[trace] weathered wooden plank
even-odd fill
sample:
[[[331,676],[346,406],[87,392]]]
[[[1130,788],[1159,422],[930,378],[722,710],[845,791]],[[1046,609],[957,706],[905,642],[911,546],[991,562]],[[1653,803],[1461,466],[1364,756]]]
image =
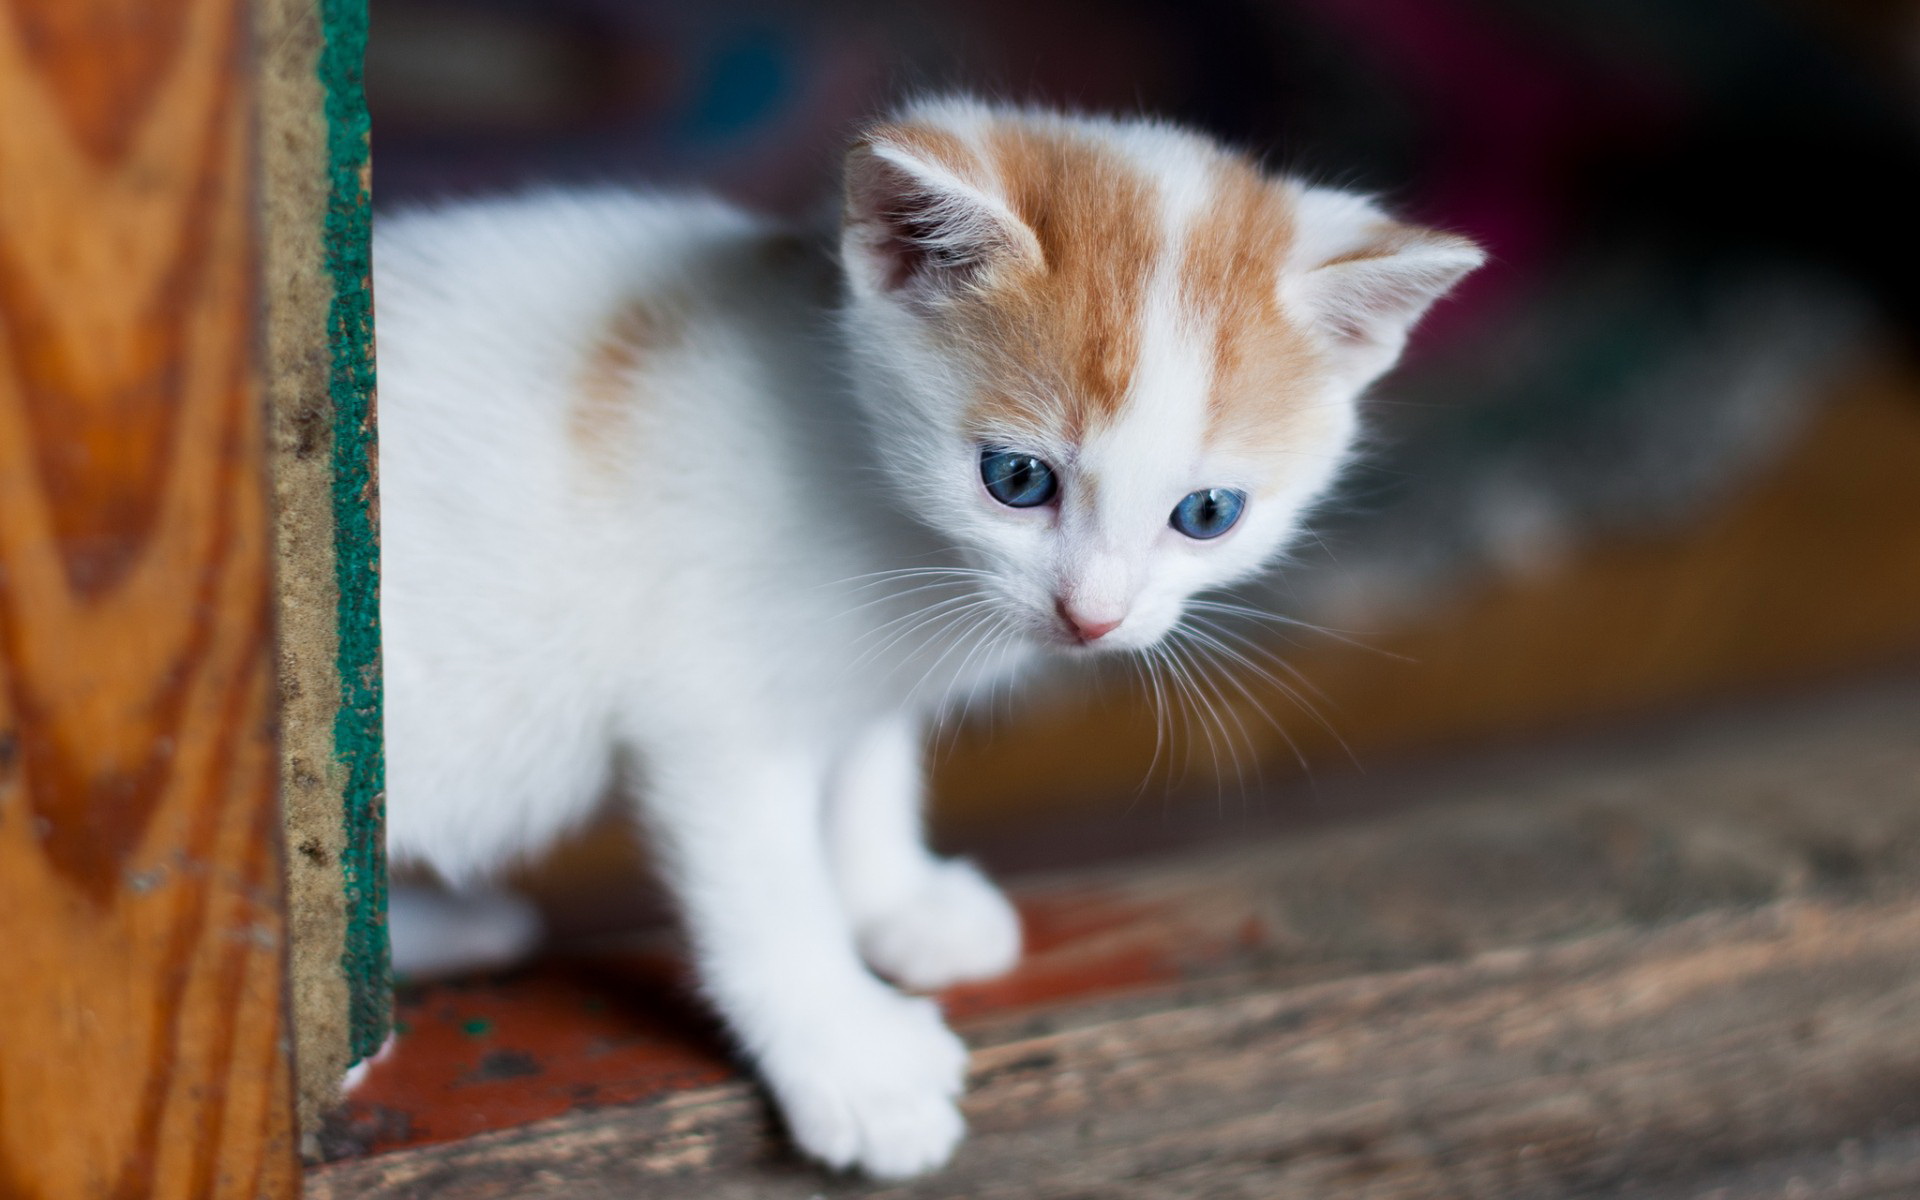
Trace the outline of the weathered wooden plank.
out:
[[[270,551],[256,339],[257,271],[249,12],[242,0],[5,0],[0,6],[0,426],[0,946],[6,1025],[0,1033],[0,1196],[52,1200],[80,1197],[272,1197],[298,1194],[284,991],[283,884],[276,797]]]
[[[1889,683],[1462,764],[1372,777],[1359,793],[1331,787],[1316,797],[1324,825],[1024,881],[1015,891],[1029,920],[1030,954],[1010,978],[948,992],[946,1006],[977,1047],[1040,1046],[1055,1035],[1093,1028],[1129,1030],[1164,1013],[1217,1011],[1253,993],[1302,995],[1308,987],[1417,967],[1442,1006],[1455,966],[1584,937],[1641,938],[1686,919],[1740,917],[1756,907],[1904,911],[1920,891],[1920,686]],[[430,989],[409,1007],[412,1032],[356,1098],[356,1136],[399,1149],[387,1165],[433,1162],[429,1141],[529,1120],[527,1112],[564,1113],[598,1103],[620,1153],[705,1156],[718,1164],[700,1180],[716,1195],[784,1169],[751,1091],[689,1083],[690,1062],[711,1078],[713,1041],[692,1025],[679,1045],[660,1042],[672,1005],[646,996],[672,984],[643,958],[610,954],[484,984]],[[1910,1167],[1892,1150],[1877,1151],[1869,1172],[1856,1161],[1876,1128],[1856,1109],[1827,1143],[1789,1107],[1757,1120],[1765,1146],[1714,1168],[1760,1197],[1815,1169],[1837,1187],[1893,1187]],[[1271,1168],[1225,1156],[1177,1177],[1193,1194],[1229,1194],[1243,1175],[1249,1195],[1264,1195]],[[961,1180],[983,1193],[1029,1174],[1032,1155],[979,1160]],[[1589,981],[1593,995],[1632,998],[1640,958],[1623,952]],[[1134,1115],[1144,1127],[1181,1118],[1197,1101],[1176,1088]],[[1835,996],[1841,1006],[1883,1003],[1915,976],[1892,973],[1877,1000],[1871,979]],[[1079,1125],[1035,1119],[1061,1161],[1077,1161]],[[1121,1194],[1139,1168],[1123,1158],[1104,1163],[1116,1175],[1079,1180],[1098,1195]],[[1818,1018],[1823,992],[1783,988],[1771,994],[1782,1011]],[[1402,1107],[1376,1141],[1423,1137],[1424,1109]],[[1872,1088],[1872,1059],[1836,1061],[1837,1089]],[[1486,1062],[1472,1045],[1449,1059],[1464,1090]],[[1726,988],[1699,997],[1700,1013],[1735,1012],[1744,992]],[[477,1065],[494,1056],[518,1060],[518,1079],[484,1080]],[[1660,1174],[1631,1180],[1634,1189],[1693,1175],[1654,1163]],[[1755,1057],[1758,1087],[1790,1087]],[[1228,1107],[1221,1121],[1258,1120],[1258,1110]],[[1382,807],[1378,793],[1401,793],[1422,803]],[[545,1155],[532,1132],[510,1154]],[[976,1126],[995,1120],[990,1081]],[[477,1040],[461,1031],[475,1020],[498,1028]],[[1177,828],[1170,815],[1148,822],[1164,836]],[[1584,1194],[1575,1184],[1526,1194]],[[1082,1082],[1099,1071],[1075,1065]]]
[[[974,1135],[948,1172],[901,1187],[826,1180],[789,1160],[752,1090],[738,1083],[680,1094],[655,1104],[577,1114],[511,1132],[325,1168],[309,1177],[312,1195],[372,1200],[630,1196],[774,1200],[822,1195],[905,1198],[1232,1197],[1520,1197],[1600,1195],[1622,1185],[1675,1188],[1743,1165],[1757,1182],[1767,1161],[1785,1156],[1839,1169],[1846,1143],[1879,1134],[1909,1138],[1920,1123],[1920,911],[1910,904],[1781,903],[1752,912],[1708,914],[1652,933],[1612,932],[1547,947],[1487,952],[1464,961],[1274,989],[1249,984],[1222,998],[978,1047],[966,1107]],[[1911,1177],[1912,1157],[1888,1152],[1874,1168],[1879,1184]]]
[[[261,128],[267,329],[265,362],[275,514],[282,792],[286,818],[294,1006],[302,1129],[314,1131],[348,1065],[375,1049],[384,1034],[390,991],[385,945],[379,671],[370,313],[367,309],[366,126],[359,74],[365,16],[364,0],[256,0],[261,61]]]

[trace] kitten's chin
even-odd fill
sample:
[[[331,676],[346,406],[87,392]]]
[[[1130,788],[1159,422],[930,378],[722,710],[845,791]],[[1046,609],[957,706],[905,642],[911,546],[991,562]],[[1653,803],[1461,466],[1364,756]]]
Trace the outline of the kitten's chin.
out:
[[[1036,650],[1068,658],[1087,658],[1099,655],[1123,654],[1147,650],[1170,634],[1173,622],[1157,619],[1158,614],[1137,611],[1117,625],[1091,638],[1085,637],[1085,631],[1054,614],[1023,607],[1014,615],[1022,627],[1023,638]]]
[[[1049,629],[1033,635],[1033,640],[1050,652],[1071,658],[1088,658],[1096,656],[1122,654],[1143,650],[1159,640],[1159,636],[1142,637],[1120,629],[1090,641],[1065,630]]]
[[[1046,653],[1068,658],[1084,658],[1108,652],[1132,648],[1109,636],[1089,642],[1067,631],[1046,625],[1028,629],[1026,637],[1031,646]]]

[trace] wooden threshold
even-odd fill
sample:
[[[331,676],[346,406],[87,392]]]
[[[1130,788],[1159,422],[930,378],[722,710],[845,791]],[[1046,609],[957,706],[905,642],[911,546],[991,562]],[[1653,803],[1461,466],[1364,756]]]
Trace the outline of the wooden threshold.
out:
[[[753,1086],[715,1066],[629,1103],[585,1103],[532,1123],[337,1162],[309,1173],[312,1197],[756,1197],[1217,1197],[1910,1196],[1920,1192],[1920,680],[1644,730],[1637,735],[1399,778],[1418,802],[1238,845],[1028,880],[1019,890],[1043,937],[1022,971],[1003,983],[951,992],[945,1000],[975,1049],[966,1109],[973,1134],[947,1172],[899,1186],[832,1178],[793,1159]],[[564,1087],[569,1063],[537,1060],[524,1086]],[[407,1042],[368,1085],[376,1095],[406,1072]],[[676,1045],[717,1064],[712,1035],[692,1028]],[[456,1016],[465,984],[430,997]]]

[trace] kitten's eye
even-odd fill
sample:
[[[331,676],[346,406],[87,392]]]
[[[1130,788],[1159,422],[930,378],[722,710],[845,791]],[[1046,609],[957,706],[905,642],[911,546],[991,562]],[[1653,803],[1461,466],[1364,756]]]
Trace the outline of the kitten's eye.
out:
[[[982,480],[989,494],[1000,503],[1015,508],[1035,507],[1047,503],[1058,491],[1057,477],[1048,463],[1030,454],[989,447],[982,451],[980,465]]]
[[[1173,528],[1188,537],[1198,540],[1217,538],[1232,528],[1243,512],[1246,502],[1245,494],[1235,489],[1200,489],[1185,497],[1174,509],[1170,519]]]

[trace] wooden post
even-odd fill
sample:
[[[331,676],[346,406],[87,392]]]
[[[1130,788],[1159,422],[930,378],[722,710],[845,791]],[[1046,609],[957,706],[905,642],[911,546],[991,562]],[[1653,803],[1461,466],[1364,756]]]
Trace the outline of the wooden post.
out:
[[[269,510],[259,360],[259,295],[250,11],[244,0],[0,0],[0,998],[0,1198],[42,1200],[94,1197],[292,1197],[299,1193],[286,1010],[284,895],[277,768]]]
[[[311,1135],[334,1099],[345,1068],[377,1049],[386,1031],[390,992],[384,922],[383,791],[366,114],[359,78],[367,24],[365,0],[255,0],[259,24],[265,276],[268,323],[265,360],[276,527],[283,800],[287,830],[294,1025],[297,1033],[301,1127]]]

